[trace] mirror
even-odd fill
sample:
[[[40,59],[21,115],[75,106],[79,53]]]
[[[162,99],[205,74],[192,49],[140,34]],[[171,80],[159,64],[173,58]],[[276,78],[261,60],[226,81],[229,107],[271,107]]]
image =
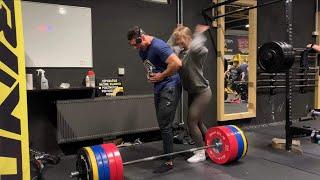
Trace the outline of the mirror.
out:
[[[218,81],[217,96],[218,120],[221,121],[255,117],[256,113],[256,56],[257,46],[256,39],[257,9],[250,9],[252,10],[239,12],[233,14],[229,14],[217,20],[217,51],[218,49],[217,65]],[[218,8],[218,14],[223,14],[240,10],[257,4],[256,0],[240,0],[233,3],[222,6]]]

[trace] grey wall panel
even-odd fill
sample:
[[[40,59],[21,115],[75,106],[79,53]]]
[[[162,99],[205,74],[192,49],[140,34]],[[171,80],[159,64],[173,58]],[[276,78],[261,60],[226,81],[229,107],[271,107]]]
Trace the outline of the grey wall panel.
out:
[[[158,126],[155,114],[153,95],[143,95],[141,96],[132,96],[114,97],[108,98],[104,97],[92,99],[58,101],[57,104],[57,135],[58,143],[62,143],[99,138],[110,136],[120,135],[139,132],[143,132],[153,130],[157,130]]]

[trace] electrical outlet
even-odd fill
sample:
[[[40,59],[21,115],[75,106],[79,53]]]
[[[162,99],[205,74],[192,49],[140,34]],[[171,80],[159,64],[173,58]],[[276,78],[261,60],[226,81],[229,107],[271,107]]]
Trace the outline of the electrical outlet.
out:
[[[125,73],[125,68],[118,68],[118,75],[124,75]]]
[[[314,36],[318,36],[320,34],[316,31],[313,31],[312,34]]]

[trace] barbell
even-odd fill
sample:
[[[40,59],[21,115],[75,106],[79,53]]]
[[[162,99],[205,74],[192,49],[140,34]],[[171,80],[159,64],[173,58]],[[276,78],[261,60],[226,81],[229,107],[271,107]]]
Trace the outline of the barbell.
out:
[[[294,54],[293,47],[285,42],[273,41],[272,42],[268,42],[263,44],[258,50],[258,64],[263,71],[272,73],[279,72],[283,72],[290,68],[293,65],[294,61]]]
[[[127,162],[122,162],[121,154],[115,144],[112,143],[97,145],[89,147],[84,147],[80,149],[77,156],[76,171],[70,173],[70,177],[73,178],[77,177],[80,180],[123,180],[123,166],[143,162],[150,161],[161,158],[189,152],[193,152],[198,150],[205,149],[209,158],[215,163],[220,164],[226,164],[240,159],[246,156],[248,149],[248,143],[245,135],[241,129],[233,125],[229,125],[225,126],[220,126],[209,128],[205,136],[205,142],[206,146],[161,155],[148,157]]]
[[[258,63],[259,67],[265,72],[274,73],[284,72],[291,68],[294,63],[295,59],[295,53],[297,52],[301,52],[300,57],[300,67],[305,69],[309,69],[308,60],[308,54],[311,53],[315,53],[312,48],[293,48],[292,45],[285,43],[287,42],[275,41],[271,41],[273,42],[268,42],[263,44],[258,50],[258,56],[257,54]]]

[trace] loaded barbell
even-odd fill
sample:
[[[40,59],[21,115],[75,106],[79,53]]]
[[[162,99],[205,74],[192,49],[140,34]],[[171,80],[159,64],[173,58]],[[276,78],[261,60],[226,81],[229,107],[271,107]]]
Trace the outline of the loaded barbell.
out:
[[[205,136],[205,140],[206,146],[202,147],[196,148],[155,156],[148,157],[127,162],[122,162],[121,154],[114,143],[104,144],[81,148],[77,154],[76,171],[70,173],[70,177],[74,178],[75,177],[82,180],[123,180],[123,166],[143,162],[150,161],[164,157],[205,149],[209,157],[214,163],[221,164],[226,164],[240,159],[244,157],[248,150],[248,142],[242,130],[236,126],[232,125],[225,126],[220,126],[209,128]]]
[[[301,52],[300,57],[300,64],[301,68],[308,69],[310,69],[308,63],[308,54],[311,53],[315,53],[312,48],[293,48],[292,45],[285,43],[287,42],[275,41],[271,41],[273,42],[268,42],[263,44],[258,50],[258,56],[257,54],[258,63],[259,67],[265,72],[274,73],[284,72],[291,68],[294,63],[295,59],[295,53],[297,52]]]
[[[284,42],[272,41],[273,42],[268,42],[263,44],[258,50],[258,64],[263,71],[268,72],[274,73],[277,72],[283,72],[288,69],[293,65],[294,61],[294,56],[293,47],[290,45]]]

